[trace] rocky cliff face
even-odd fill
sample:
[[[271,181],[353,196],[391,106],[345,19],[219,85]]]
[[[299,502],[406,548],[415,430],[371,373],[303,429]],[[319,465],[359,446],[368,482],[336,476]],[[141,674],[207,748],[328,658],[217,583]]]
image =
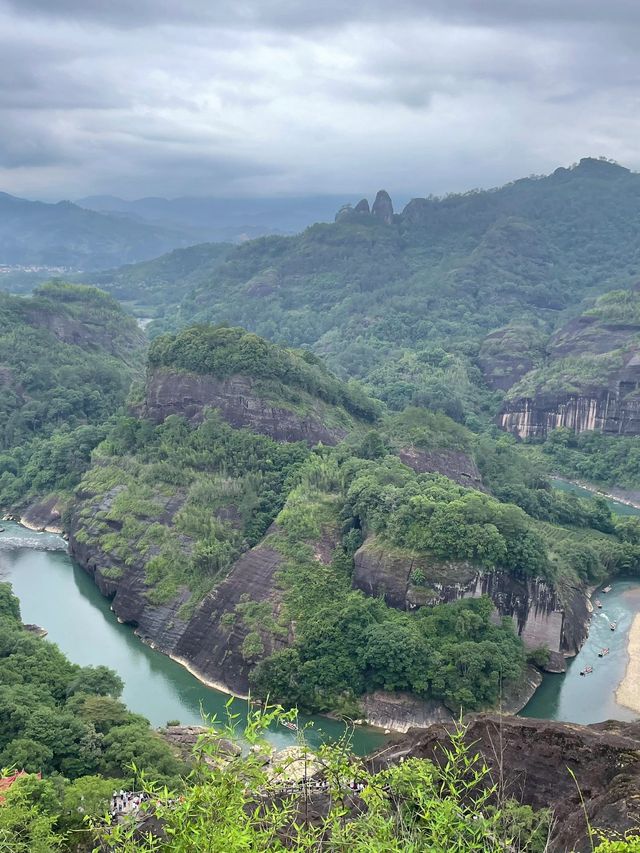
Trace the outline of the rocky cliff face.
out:
[[[311,445],[319,443],[334,445],[346,435],[348,425],[331,427],[326,426],[321,417],[314,413],[301,413],[293,407],[289,408],[268,401],[255,381],[247,377],[237,376],[222,380],[214,377],[164,369],[156,369],[148,376],[145,399],[140,409],[140,415],[159,423],[172,414],[182,415],[193,424],[202,421],[206,408],[216,409],[231,426],[238,428],[246,427],[255,432],[270,436],[278,441],[304,441]],[[323,410],[323,406],[318,400],[315,404],[319,412]]]
[[[31,504],[24,509],[19,519],[20,524],[29,529],[39,531],[44,531],[61,534],[63,532],[62,519],[62,507],[58,497],[54,495]]]
[[[501,427],[521,438],[544,437],[554,428],[565,427],[577,433],[596,429],[612,435],[636,435],[640,434],[640,323],[636,321],[640,300],[639,292],[615,292],[600,298],[588,313],[571,321],[551,336],[546,346],[546,361],[543,367],[531,371],[523,377],[512,374],[517,384],[512,388],[498,418]],[[483,364],[486,380],[495,387],[510,387],[506,385],[496,385],[492,378],[496,366],[486,360]]]
[[[170,600],[159,603],[153,600],[151,587],[147,577],[147,565],[155,550],[128,543],[126,561],[100,545],[101,538],[92,534],[93,525],[102,524],[120,490],[118,486],[98,500],[85,493],[74,509],[69,532],[69,553],[93,579],[102,594],[111,599],[111,607],[120,621],[132,626],[143,641],[177,660],[203,681],[228,692],[245,696],[249,689],[249,672],[257,660],[286,645],[292,638],[292,628],[288,623],[280,624],[283,596],[277,574],[283,559],[272,543],[277,528],[272,525],[263,541],[240,556],[211,592],[192,610],[190,589],[183,585]],[[183,504],[185,496],[178,490],[174,495],[155,498],[165,502],[147,523],[170,523]],[[337,543],[332,533],[325,531],[322,539],[314,544],[314,556],[322,562],[329,562]],[[186,559],[189,555],[193,544],[189,537],[182,535],[179,540]],[[119,523],[109,522],[115,533],[119,531]],[[244,643],[250,633],[254,643]]]
[[[563,654],[575,655],[587,636],[589,605],[585,594],[579,589],[554,590],[542,581],[529,578],[516,578],[504,571],[484,572],[468,561],[448,561],[408,554],[370,537],[355,554],[354,563],[353,586],[372,596],[382,596],[389,605],[401,609],[410,610],[420,606],[437,604],[462,598],[486,595],[492,599],[499,614],[513,619],[516,630],[527,648],[545,647],[558,654],[553,665],[562,669]],[[417,585],[413,579],[417,569],[426,580]]]
[[[640,369],[639,376],[631,380],[619,380],[612,388],[595,389],[590,393],[582,395],[558,394],[544,394],[508,401],[504,406],[498,420],[501,427],[522,439],[531,438],[545,438],[554,428],[565,427],[577,433],[592,430],[597,430],[612,435],[640,435]],[[640,368],[640,356],[634,354],[634,363],[630,368]]]
[[[182,615],[192,595],[186,587],[181,588],[173,599],[163,604],[152,603],[148,598],[149,587],[145,579],[145,559],[139,556],[127,566],[93,544],[79,541],[73,524],[69,537],[70,554],[92,577],[102,594],[110,598],[112,609],[120,621],[132,626],[143,641],[182,663],[200,679],[229,692],[244,696],[248,690],[248,673],[254,661],[243,653],[243,642],[253,626],[247,625],[236,611],[238,605],[249,602],[270,602],[269,615],[277,613],[279,598],[274,576],[280,564],[280,555],[263,543],[242,555],[231,568],[228,576],[201,603],[190,617]],[[266,631],[260,631],[265,655],[275,649],[273,636]],[[223,614],[230,614],[226,621]]]
[[[257,657],[267,656],[287,642],[288,630],[279,640],[266,626],[264,617],[253,624],[242,617],[242,605],[249,602],[266,605],[269,622],[278,616],[282,602],[275,576],[282,562],[282,556],[265,542],[242,555],[232,568],[227,578],[206,596],[185,628],[171,654],[203,680],[215,683],[240,695],[247,695],[249,688],[249,672]],[[243,648],[244,640],[253,631],[259,634],[262,651],[253,657]]]
[[[498,780],[506,786],[505,793],[537,809],[552,808],[554,817],[550,850],[586,852],[592,849],[581,799],[585,802],[586,816],[595,828],[623,833],[640,824],[640,723],[609,722],[588,726],[492,715],[475,715],[468,718],[466,740],[474,753],[478,752],[491,770],[490,784]],[[371,756],[369,761],[373,769],[378,770],[409,757],[428,759],[439,763],[443,757],[442,746],[448,743],[450,726],[438,724],[422,730],[417,729]],[[569,769],[575,774],[576,782],[570,774]]]
[[[459,484],[466,487],[484,491],[481,475],[474,459],[463,451],[445,449],[441,450],[425,450],[413,446],[403,448],[398,452],[398,456],[404,464],[411,468],[417,473],[439,473]]]
[[[393,221],[393,205],[389,194],[384,190],[380,190],[377,194],[371,209],[371,214],[379,219],[386,224],[391,224]]]
[[[96,536],[91,535],[92,521],[82,523],[79,516],[80,506],[85,514],[90,511],[94,517],[107,512],[111,503],[118,494],[115,488],[105,500],[92,505],[90,496],[84,495],[85,503],[74,508],[69,529],[69,554],[93,579],[101,593],[111,599],[111,607],[120,621],[132,626],[143,640],[166,654],[171,654],[186,625],[179,615],[180,609],[189,601],[191,594],[186,587],[181,588],[171,601],[161,604],[154,603],[148,598],[149,589],[146,579],[146,564],[149,554],[144,554],[132,547],[126,563],[117,556],[102,549]],[[169,516],[179,508],[182,502],[174,497],[167,500],[166,512]],[[186,554],[190,544],[185,538],[184,545]],[[113,524],[115,533],[118,527]],[[81,529],[83,535],[78,535]]]
[[[64,343],[77,346],[86,350],[102,350],[112,355],[120,356],[142,349],[146,343],[144,333],[136,327],[132,319],[128,315],[120,330],[120,337],[114,337],[112,326],[96,312],[78,319],[62,312],[57,313],[51,310],[28,305],[25,311],[27,320],[31,325],[46,329]]]

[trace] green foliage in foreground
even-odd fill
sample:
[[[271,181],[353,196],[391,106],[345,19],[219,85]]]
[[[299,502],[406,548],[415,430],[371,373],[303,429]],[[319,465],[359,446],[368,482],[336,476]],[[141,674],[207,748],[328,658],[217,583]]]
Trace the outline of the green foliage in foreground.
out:
[[[536,811],[513,798],[513,781],[500,775],[498,782],[480,754],[467,742],[464,724],[454,726],[436,761],[410,758],[375,772],[369,762],[352,756],[349,729],[340,741],[324,744],[312,754],[307,746],[304,728],[299,731],[297,750],[274,755],[269,765],[263,759],[272,749],[267,739],[269,728],[297,718],[297,712],[270,705],[258,710],[249,706],[245,730],[238,731],[238,714],[229,713],[226,725],[211,719],[209,728],[198,737],[188,769],[170,785],[161,785],[140,766],[140,786],[150,795],[137,818],[153,817],[142,828],[138,819],[127,816],[114,825],[104,819],[114,780],[89,775],[76,779],[23,777],[13,784],[0,804],[0,852],[8,853],[85,853],[89,850],[118,853],[192,853],[196,851],[320,853],[329,850],[339,853],[416,853],[427,850],[437,853],[545,853],[553,828],[553,814],[548,808]],[[584,819],[595,853],[638,853],[638,835],[606,837]],[[291,779],[305,779],[308,767],[309,778],[326,780],[326,789],[292,786]],[[353,779],[363,787],[357,796],[348,787]],[[229,742],[242,748],[230,751]]]
[[[147,719],[128,711],[118,698],[123,686],[118,676],[106,667],[81,667],[69,662],[55,645],[23,629],[19,616],[19,605],[8,584],[0,584],[0,766],[74,779],[97,773],[133,785],[131,762],[145,765],[152,776],[163,783],[174,780],[183,768],[166,743],[150,729]]]
[[[125,825],[100,833],[106,849],[126,853],[192,853],[196,851],[288,851],[310,853],[321,850],[400,853],[428,850],[438,853],[498,852],[506,849],[543,853],[550,826],[548,811],[534,812],[501,794],[491,782],[489,767],[464,744],[464,728],[453,732],[450,744],[443,746],[441,765],[413,758],[375,774],[351,756],[348,739],[322,747],[315,756],[309,756],[329,784],[326,794],[292,794],[287,791],[288,772],[308,751],[302,735],[298,757],[280,760],[271,771],[263,766],[261,757],[254,752],[230,759],[219,750],[219,736],[234,737],[227,727],[202,736],[195,752],[200,757],[177,803],[175,793],[149,786],[151,795],[159,798],[154,811],[163,824],[164,837],[136,835],[133,827]],[[267,747],[262,737],[265,724],[284,718],[277,709],[251,715],[244,737],[261,752]],[[365,785],[359,808],[347,785],[353,778]]]
[[[436,761],[412,758],[375,772],[367,763],[353,758],[348,737],[310,753],[302,730],[296,754],[274,756],[271,765],[265,765],[263,755],[271,750],[265,736],[268,726],[296,716],[271,706],[261,711],[250,710],[246,729],[239,734],[233,717],[224,727],[214,720],[195,745],[190,772],[177,787],[161,787],[148,781],[144,785],[150,801],[142,807],[141,817],[154,816],[143,829],[130,817],[112,826],[99,819],[94,805],[100,782],[91,776],[64,788],[63,797],[50,782],[29,777],[14,784],[0,810],[0,850],[15,853],[79,852],[92,846],[106,853],[191,853],[208,851],[284,853],[352,853],[419,853],[426,850],[438,853],[545,853],[554,827],[550,809],[534,810],[512,798],[510,779],[495,779],[481,755],[466,742],[464,725],[453,728]],[[638,853],[638,836],[630,834],[623,838],[608,838],[586,824],[595,853]],[[320,792],[313,783],[301,789],[290,785],[291,778],[303,778],[302,768],[309,766],[309,775],[326,781],[326,788]],[[86,806],[87,821],[82,832],[72,807],[79,802]],[[232,756],[222,743],[239,742],[252,748]],[[350,780],[357,780],[363,788],[357,796],[349,790]]]

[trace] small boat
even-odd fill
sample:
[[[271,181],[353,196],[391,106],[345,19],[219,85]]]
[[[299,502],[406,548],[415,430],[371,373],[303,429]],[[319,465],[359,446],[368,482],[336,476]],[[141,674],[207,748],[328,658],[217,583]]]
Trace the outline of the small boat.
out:
[[[597,598],[594,602],[595,604],[598,608],[602,608],[602,604],[600,600],[598,599]]]
[[[616,622],[612,622],[610,625],[610,629],[611,631],[615,631],[617,626],[617,624]]]
[[[591,666],[586,666],[585,669],[580,672],[580,675],[583,676],[589,674],[593,672],[593,667]]]
[[[5,528],[1,526],[0,527],[0,533],[1,533],[5,532]]]
[[[603,593],[607,593],[611,591],[612,587],[609,585],[605,587],[602,590]]]
[[[281,721],[281,724],[285,727],[293,731],[297,731],[298,727],[294,722],[288,721],[284,720],[286,721]]]
[[[601,650],[598,654],[599,657],[603,657],[609,654],[609,650],[610,651],[608,647],[606,647],[602,649]]]

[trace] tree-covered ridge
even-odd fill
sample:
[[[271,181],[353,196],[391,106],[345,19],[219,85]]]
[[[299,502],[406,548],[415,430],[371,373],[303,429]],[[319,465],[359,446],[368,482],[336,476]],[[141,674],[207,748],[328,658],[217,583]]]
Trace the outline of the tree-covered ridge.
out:
[[[604,323],[618,323],[626,325],[640,325],[640,290],[636,289],[630,290],[617,290],[604,294],[596,300],[595,305],[584,312],[584,317],[592,317]]]
[[[614,290],[601,296],[584,312],[557,330],[546,342],[544,359],[536,358],[538,364],[509,389],[507,399],[515,399],[546,394],[582,394],[601,390],[616,382],[616,377],[629,362],[640,347],[640,290]],[[483,351],[488,347],[485,341]]]
[[[171,600],[182,585],[192,593],[186,609],[190,612],[215,583],[223,579],[235,558],[262,539],[284,502],[299,467],[310,452],[304,443],[282,444],[247,431],[233,429],[212,412],[197,428],[172,415],[159,425],[125,416],[115,419],[104,442],[95,450],[92,469],[83,477],[79,487],[80,498],[75,507],[77,541],[90,543],[111,557],[115,565],[106,572],[117,578],[124,566],[139,562],[144,568],[148,599],[157,605]]]
[[[619,517],[612,512],[602,497],[581,498],[573,492],[565,492],[552,488],[548,476],[553,466],[539,448],[521,448],[510,435],[501,436],[496,440],[484,435],[476,438],[475,453],[485,484],[498,499],[521,506],[535,523],[535,530],[544,542],[557,583],[578,586],[584,583],[599,583],[614,575],[634,575],[640,573],[640,522],[637,518]],[[618,440],[590,432],[578,437],[578,442],[593,442],[609,448],[611,462],[617,457]],[[567,431],[561,430],[557,446],[562,447]],[[624,448],[626,440],[621,440],[620,449]],[[570,432],[571,440],[577,438]],[[547,449],[548,441],[542,448]]]
[[[178,305],[190,289],[191,275],[196,272],[205,264],[212,268],[223,261],[233,248],[231,243],[203,243],[183,249],[178,249],[154,259],[102,272],[82,276],[83,281],[88,281],[95,286],[103,288],[125,305],[129,306],[139,316],[154,317],[158,315],[163,316]]]
[[[241,326],[282,344],[308,347],[327,357],[329,366],[340,375],[369,379],[380,395],[399,408],[409,403],[431,405],[450,412],[462,409],[461,417],[492,404],[463,388],[480,384],[473,367],[481,340],[491,331],[513,323],[530,323],[548,334],[586,299],[635,282],[640,266],[634,224],[640,203],[640,177],[617,165],[588,159],[571,169],[559,169],[548,177],[522,179],[499,189],[440,198],[415,199],[388,224],[378,217],[360,212],[340,216],[336,223],[315,225],[296,237],[261,238],[234,248],[223,263],[210,263],[201,249],[193,249],[203,263],[190,265],[186,283],[191,289],[175,322],[182,324],[203,319]],[[441,346],[453,360],[435,376],[421,353],[426,347]],[[175,280],[183,285],[183,257],[174,269]],[[461,394],[451,371],[454,363],[463,387]]]
[[[357,465],[347,492],[346,509],[357,519],[361,529],[377,534],[392,544],[415,552],[430,553],[442,559],[472,560],[484,568],[502,568],[516,573],[549,578],[551,571],[544,544],[535,531],[532,521],[520,507],[503,503],[486,494],[458,486],[443,476],[432,474],[417,475],[389,456],[384,463],[371,462]]]
[[[492,619],[493,605],[486,598],[422,608],[418,613],[401,612],[352,588],[353,553],[362,541],[360,507],[354,507],[353,484],[379,464],[349,456],[341,448],[312,455],[303,468],[299,485],[291,492],[277,520],[277,529],[267,540],[285,559],[279,575],[284,605],[271,630],[295,625],[294,643],[257,664],[252,677],[256,694],[312,710],[345,709],[357,714],[358,695],[372,689],[409,690],[422,697],[440,699],[455,711],[493,706],[504,683],[519,680],[524,663],[524,651],[509,619],[497,626]],[[390,456],[380,464],[381,474],[377,489],[382,492],[389,481],[411,480],[412,472]],[[339,541],[330,562],[319,559],[315,544],[320,539]],[[259,624],[264,628],[268,622],[263,613]],[[455,486],[442,477],[444,487]]]
[[[47,284],[38,289],[30,299],[0,294],[0,497],[0,506],[11,507],[30,494],[42,494],[55,488],[68,489],[77,482],[78,474],[87,465],[90,449],[105,436],[102,425],[125,400],[132,377],[141,370],[144,339],[132,318],[126,315],[115,300],[98,290],[77,285]]]
[[[280,347],[242,329],[202,325],[188,328],[174,335],[166,334],[154,340],[149,350],[148,361],[150,368],[164,367],[211,375],[223,379],[239,374],[262,380],[272,380],[299,388],[329,403],[342,406],[357,417],[372,421],[380,412],[380,407],[355,384],[348,385],[340,381],[327,370],[322,361],[308,351],[297,352]]]
[[[85,209],[68,201],[63,201],[53,204],[27,200],[0,192],[0,254],[3,264],[21,266],[41,266],[74,270],[95,270],[154,257],[178,246],[185,246],[195,241],[188,229],[169,228],[126,217]],[[31,276],[24,282],[7,275],[9,286],[26,283],[29,288],[37,276]]]

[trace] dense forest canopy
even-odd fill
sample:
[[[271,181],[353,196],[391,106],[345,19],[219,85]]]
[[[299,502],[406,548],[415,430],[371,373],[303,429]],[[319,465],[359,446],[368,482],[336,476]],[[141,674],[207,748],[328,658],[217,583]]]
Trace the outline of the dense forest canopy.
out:
[[[635,284],[640,267],[634,224],[640,204],[640,176],[608,161],[585,159],[571,169],[559,168],[550,176],[523,179],[498,189],[437,198],[415,199],[389,222],[366,212],[344,211],[333,224],[316,224],[296,237],[265,237],[235,247],[221,263],[197,246],[177,256],[173,264],[169,255],[144,268],[132,267],[100,282],[105,287],[117,286],[119,293],[134,298],[140,287],[172,274],[186,295],[179,313],[166,318],[165,325],[183,325],[196,319],[240,325],[278,343],[309,348],[326,357],[329,366],[340,375],[366,379],[374,391],[396,409],[412,403],[445,411],[460,420],[480,411],[493,412],[496,402],[483,386],[476,360],[484,336],[510,323],[529,324],[544,338],[582,304],[601,293]],[[175,303],[167,288],[166,303]]]
[[[90,451],[105,436],[104,423],[126,400],[132,377],[142,370],[144,341],[134,319],[126,314],[112,297],[96,289],[78,285],[46,284],[38,288],[30,299],[0,294],[0,506],[13,506],[30,493],[43,495],[54,489],[70,489],[88,463]]]
[[[327,370],[322,361],[306,350],[297,352],[280,347],[242,329],[202,325],[188,328],[175,335],[164,335],[154,340],[148,354],[149,366],[175,368],[225,379],[237,374],[259,379],[274,380],[303,390],[330,403],[341,405],[357,417],[373,421],[380,413],[382,409],[355,384],[349,385],[339,381]]]

